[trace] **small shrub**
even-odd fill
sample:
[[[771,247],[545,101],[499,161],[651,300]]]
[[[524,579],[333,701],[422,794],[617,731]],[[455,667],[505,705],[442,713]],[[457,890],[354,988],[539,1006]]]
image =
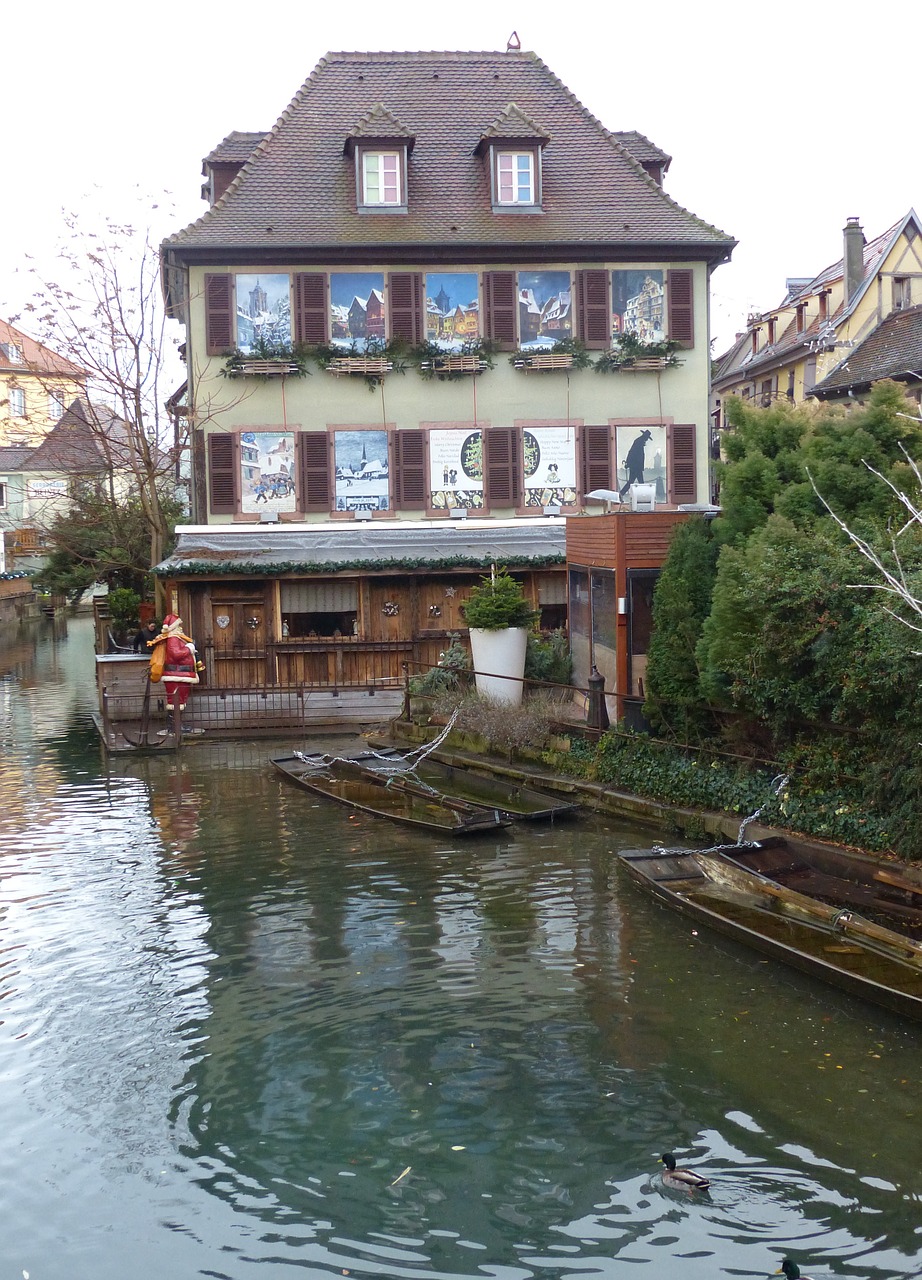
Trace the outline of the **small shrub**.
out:
[[[531,695],[517,708],[483,696],[472,690],[460,697],[449,694],[436,703],[437,714],[450,716],[457,709],[458,715],[453,728],[459,732],[477,735],[486,742],[488,749],[511,756],[518,750],[542,751],[547,744],[558,712],[559,699],[544,692]]]
[[[572,659],[566,634],[562,629],[549,632],[539,633],[530,633],[527,639],[527,645],[524,678],[555,684],[569,684],[572,676]]]
[[[484,577],[461,607],[467,626],[480,630],[498,630],[513,627],[527,627],[539,616],[524,595],[521,584],[507,573],[503,572],[490,577]]]

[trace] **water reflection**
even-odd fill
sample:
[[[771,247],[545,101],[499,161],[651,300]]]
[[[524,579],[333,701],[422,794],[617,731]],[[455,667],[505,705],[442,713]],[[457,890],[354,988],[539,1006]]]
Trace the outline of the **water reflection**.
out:
[[[0,864],[0,1116],[9,1139],[0,1152],[0,1207],[13,1229],[0,1243],[0,1260],[35,1274],[59,1274],[61,1256],[80,1258],[71,1274],[124,1275],[124,1239],[140,1241],[135,1273],[245,1277],[260,1262],[278,1275],[465,1276],[617,1275],[641,1262],[689,1277],[768,1274],[787,1253],[814,1272],[847,1276],[914,1276],[922,1264],[916,1200],[921,1186],[912,1139],[920,1094],[919,1031],[704,934],[649,901],[619,876],[611,851],[650,835],[589,817],[573,827],[509,831],[455,847],[310,799],[267,770],[263,745],[198,745],[180,755],[103,763],[91,729],[82,620],[64,641],[46,635],[5,682],[8,745],[0,760],[0,794],[8,827]],[[670,1148],[704,1165],[713,1183],[709,1201],[663,1188],[656,1157]]]

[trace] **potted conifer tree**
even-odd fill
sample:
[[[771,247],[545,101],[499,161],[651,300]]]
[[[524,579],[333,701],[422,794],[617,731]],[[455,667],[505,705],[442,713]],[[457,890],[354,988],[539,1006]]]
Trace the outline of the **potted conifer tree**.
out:
[[[538,615],[525,597],[521,585],[505,571],[498,573],[494,570],[473,591],[461,608],[469,628],[477,691],[483,695],[510,705],[521,704],[528,628]]]

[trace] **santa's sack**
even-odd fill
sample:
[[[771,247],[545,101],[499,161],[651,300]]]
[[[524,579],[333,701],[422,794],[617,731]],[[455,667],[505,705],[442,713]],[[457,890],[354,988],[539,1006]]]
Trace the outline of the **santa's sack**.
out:
[[[155,644],[150,661],[150,668],[149,675],[150,681],[154,683],[161,682],[164,668],[166,651],[166,642],[162,640]]]

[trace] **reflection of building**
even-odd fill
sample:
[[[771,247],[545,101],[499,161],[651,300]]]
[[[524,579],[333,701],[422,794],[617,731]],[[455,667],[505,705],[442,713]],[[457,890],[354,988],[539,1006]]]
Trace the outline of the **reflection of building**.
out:
[[[399,564],[401,539],[426,538],[424,564],[455,563],[461,514],[470,510],[498,526],[525,521],[544,488],[566,490],[566,511],[600,511],[598,492],[617,488],[617,431],[641,422],[657,425],[664,443],[665,502],[672,507],[709,497],[707,292],[710,271],[729,256],[733,240],[680,207],[661,190],[668,158],[638,133],[609,133],[534,54],[513,50],[501,53],[332,54],[324,59],[259,146],[241,134],[238,183],[223,168],[206,190],[224,189],[199,220],[163,244],[163,270],[169,311],[185,324],[198,430],[193,519],[211,525],[208,557],[190,533],[161,571],[176,583],[177,605],[203,644],[218,642],[210,614],[219,597],[259,602],[262,625],[240,639],[267,638],[247,677],[279,680],[318,671],[346,685],[381,688],[400,668],[372,647],[401,639],[409,660],[437,649],[459,616],[432,635],[420,591],[400,574],[385,599],[400,609],[382,624],[383,540]],[[369,376],[367,361],[303,378],[248,383],[241,397],[224,377],[224,317],[234,315],[236,274],[251,271],[255,261],[289,274],[293,342],[312,347],[359,338],[396,339],[412,348],[428,339],[457,347],[478,335],[498,353],[571,335],[595,353],[610,348],[615,271],[661,277],[660,305],[667,335],[681,347],[681,363],[658,372],[595,376],[524,372],[501,355],[490,366],[387,373],[373,396],[352,372]],[[280,401],[295,434],[293,507],[271,529],[242,507],[239,435],[279,421]],[[383,429],[384,448],[368,448],[380,465],[381,502],[370,510],[349,499],[336,438],[343,432]],[[574,484],[526,488],[524,432],[540,427],[570,432]],[[281,662],[265,656],[280,644],[282,617],[336,614],[343,640]],[[561,532],[556,550],[527,583],[538,604],[564,610]],[[458,566],[459,598],[491,559],[484,540],[472,543],[471,560]],[[318,525],[331,549],[327,570],[317,566]],[[347,530],[368,556],[344,552]],[[477,478],[464,450],[476,441]],[[218,148],[222,165],[232,163],[231,143]],[[273,554],[253,557],[261,535]],[[612,207],[630,209],[630,217],[612,219]]]

